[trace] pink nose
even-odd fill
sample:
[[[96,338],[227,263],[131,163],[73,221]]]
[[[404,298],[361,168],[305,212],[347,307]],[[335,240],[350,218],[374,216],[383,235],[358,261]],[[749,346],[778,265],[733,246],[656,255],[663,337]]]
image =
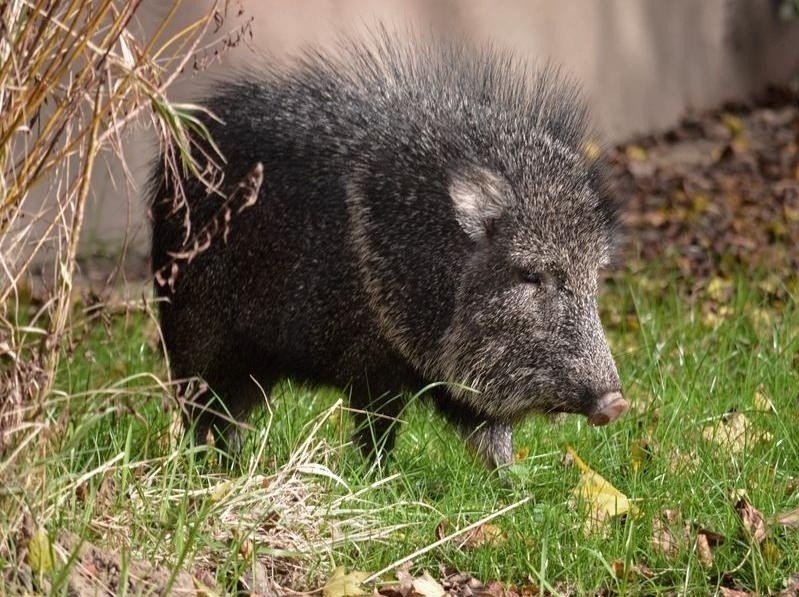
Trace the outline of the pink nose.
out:
[[[621,392],[616,391],[609,392],[600,397],[593,412],[588,418],[589,425],[600,426],[605,425],[615,420],[627,412],[630,408],[628,403],[623,397]]]

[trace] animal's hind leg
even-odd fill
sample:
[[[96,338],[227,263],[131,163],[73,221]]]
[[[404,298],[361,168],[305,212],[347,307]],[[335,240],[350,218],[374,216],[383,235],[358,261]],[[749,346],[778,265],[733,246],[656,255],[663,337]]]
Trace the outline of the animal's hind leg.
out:
[[[406,403],[404,396],[388,392],[373,398],[368,389],[364,387],[353,387],[351,393],[350,404],[353,409],[353,416],[357,427],[353,438],[365,457],[379,467],[384,465],[387,457],[393,449],[396,437],[397,428],[399,423],[398,419]]]
[[[190,383],[183,391],[184,419],[187,429],[193,426],[195,439],[199,443],[206,443],[211,438],[216,446],[229,455],[234,456],[238,453],[241,442],[241,423],[252,409],[265,399],[263,392],[251,377],[255,369],[250,366],[250,360],[242,355],[241,359],[229,358],[217,359],[208,372],[203,375],[201,381],[192,388]],[[269,385],[261,385],[268,390]]]

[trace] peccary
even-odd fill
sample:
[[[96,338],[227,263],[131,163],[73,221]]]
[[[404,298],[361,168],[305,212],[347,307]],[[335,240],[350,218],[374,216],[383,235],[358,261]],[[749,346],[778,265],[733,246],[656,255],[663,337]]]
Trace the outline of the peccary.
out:
[[[586,109],[578,91],[551,68],[533,69],[508,53],[464,42],[437,42],[420,36],[406,42],[383,32],[364,42],[348,41],[332,56],[310,50],[295,65],[241,73],[220,83],[204,103],[217,118],[201,118],[224,158],[222,182],[211,188],[187,174],[168,176],[161,157],[151,177],[152,251],[163,338],[176,378],[201,377],[205,382],[186,416],[202,439],[211,431],[223,439],[231,426],[220,410],[238,421],[263,398],[263,391],[283,377],[345,388],[357,420],[356,439],[366,454],[381,456],[393,448],[396,419],[411,393],[430,385],[426,395],[492,469],[512,461],[512,425],[530,413],[579,413],[598,426],[614,420],[628,409],[597,311],[598,276],[613,254],[618,206],[605,188],[603,164],[585,157]],[[202,142],[201,165],[215,153],[211,145]],[[235,199],[247,179],[255,196]],[[208,408],[217,396],[225,408]]]

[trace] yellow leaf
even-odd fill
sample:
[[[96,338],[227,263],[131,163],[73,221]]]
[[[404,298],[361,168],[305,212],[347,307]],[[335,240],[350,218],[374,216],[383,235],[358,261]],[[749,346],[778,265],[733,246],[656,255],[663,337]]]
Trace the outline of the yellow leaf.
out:
[[[517,449],[514,455],[514,461],[519,462],[523,461],[528,457],[529,453],[529,448],[525,447],[520,447],[522,448]]]
[[[645,161],[647,158],[647,153],[645,149],[640,146],[636,145],[628,145],[625,149],[625,153],[628,158],[633,161]]]
[[[726,113],[721,116],[721,120],[728,130],[732,136],[738,136],[745,132],[745,127],[742,119],[734,115]]]
[[[211,493],[210,498],[212,502],[219,502],[223,500],[230,492],[234,486],[233,482],[229,480],[220,482],[216,485]]]
[[[771,541],[767,540],[761,546],[761,551],[763,554],[764,558],[768,563],[772,565],[776,564],[779,560],[781,556],[780,552],[776,544]]]
[[[717,302],[726,302],[730,298],[733,288],[733,284],[731,280],[727,280],[718,276],[714,276],[708,283],[706,289],[707,297]]]
[[[707,194],[703,193],[696,193],[691,199],[691,208],[695,214],[701,214],[707,211],[711,203],[711,199]]]
[[[770,330],[774,323],[774,312],[770,310],[757,307],[748,310],[747,314],[756,332],[761,335],[765,335]]]
[[[766,394],[761,386],[757,390],[754,397],[754,408],[759,411],[766,412],[777,412],[773,404]]]
[[[357,571],[347,572],[343,566],[339,566],[333,570],[327,582],[322,590],[323,597],[335,597],[358,596],[368,595],[372,592],[365,590],[362,586],[362,582],[370,576],[369,573]]]
[[[48,534],[44,528],[39,528],[31,537],[28,546],[27,561],[33,572],[39,575],[50,572],[55,567],[55,559],[52,546]]]
[[[574,463],[581,471],[580,479],[571,494],[587,509],[587,523],[586,530],[591,531],[595,530],[610,517],[623,515],[629,512],[635,513],[636,509],[629,501],[627,497],[601,476],[590,468],[576,453],[571,447],[567,445],[567,451],[572,458]]]
[[[638,472],[651,457],[651,448],[648,441],[644,439],[640,439],[633,442],[631,446],[631,467],[634,472]]]

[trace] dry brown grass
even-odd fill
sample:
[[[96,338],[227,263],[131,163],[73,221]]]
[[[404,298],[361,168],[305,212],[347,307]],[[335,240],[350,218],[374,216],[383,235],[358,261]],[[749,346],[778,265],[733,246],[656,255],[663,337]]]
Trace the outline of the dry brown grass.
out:
[[[176,31],[173,20],[182,0],[173,0],[160,24],[146,35],[136,20],[142,0],[9,0],[0,4],[0,476],[19,481],[25,492],[34,495],[45,485],[42,476],[26,468],[26,463],[47,457],[51,441],[69,421],[72,397],[53,391],[60,359],[81,341],[73,332],[76,260],[93,173],[101,167],[101,160],[114,160],[121,164],[125,179],[115,184],[133,188],[123,147],[126,135],[134,129],[151,125],[174,170],[192,166],[191,147],[184,126],[195,107],[170,103],[168,90],[182,72],[203,68],[198,52],[208,53],[210,42],[224,49],[237,43],[231,37],[210,41],[230,12],[244,22],[238,5],[219,0],[197,20]],[[27,507],[24,496],[0,493],[4,538],[20,525]],[[40,289],[34,300],[31,295],[32,270],[35,266]],[[57,417],[50,416],[55,403],[59,403]],[[0,552],[11,548],[4,540]]]
[[[191,163],[190,147],[183,126],[192,106],[176,106],[166,97],[169,87],[183,70],[191,67],[197,51],[211,28],[226,16],[227,4],[216,3],[202,18],[168,37],[166,32],[181,1],[176,1],[158,27],[146,38],[136,26],[134,18],[142,1],[10,0],[0,10],[0,221],[0,450],[7,469],[24,446],[32,443],[45,429],[35,416],[52,390],[55,372],[64,348],[70,345],[71,309],[77,253],[93,173],[100,157],[118,159],[130,184],[122,143],[129,129],[151,123],[174,168]],[[38,309],[27,313],[32,264],[43,270],[40,279],[46,290],[38,297]],[[39,203],[32,199],[34,190],[46,198]]]

